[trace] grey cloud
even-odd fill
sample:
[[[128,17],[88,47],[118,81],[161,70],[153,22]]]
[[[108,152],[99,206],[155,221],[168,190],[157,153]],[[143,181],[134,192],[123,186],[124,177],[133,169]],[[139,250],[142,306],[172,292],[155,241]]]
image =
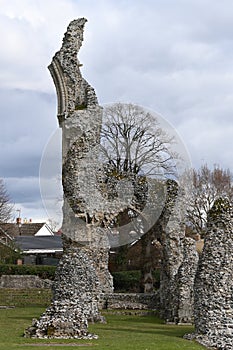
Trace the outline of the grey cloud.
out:
[[[8,190],[10,194],[14,198],[14,202],[19,202],[23,203],[32,202],[36,200],[40,199],[39,182],[39,181],[38,177],[31,177],[28,176],[19,178],[15,177],[5,178],[6,183]]]
[[[1,90],[0,91],[1,119],[0,140],[1,154],[1,163],[0,176],[8,177],[11,173],[14,176],[32,176],[39,173],[39,167],[41,155],[49,136],[57,125],[53,114],[55,114],[55,100],[53,95],[42,94],[33,91],[11,90]]]
[[[140,1],[127,0],[94,2],[90,0],[73,1],[69,0],[53,0],[39,3],[33,0],[29,3],[23,0],[19,1],[5,1],[0,10],[0,30],[2,34],[2,50],[0,60],[0,105],[1,109],[0,148],[0,176],[23,178],[33,176],[38,177],[40,159],[50,134],[57,128],[55,90],[47,69],[53,55],[60,48],[63,34],[70,20],[85,15],[88,21],[84,35],[84,42],[79,55],[81,61],[84,65],[82,69],[83,75],[96,90],[100,103],[120,101],[136,103],[152,109],[163,115],[179,132],[191,155],[194,167],[199,167],[203,160],[211,165],[215,163],[233,169],[231,149],[232,140],[233,84],[233,51],[232,47],[233,27],[233,3],[229,0],[220,1],[214,0],[176,0]],[[52,154],[47,155],[49,165],[43,175],[46,189],[50,188],[47,182],[56,170],[56,157]],[[35,182],[33,195],[33,188],[26,194],[33,204],[33,199],[39,205],[38,188]],[[22,201],[28,185],[26,181],[21,180]],[[12,187],[17,193],[17,201],[21,198],[17,189]],[[56,143],[50,149],[56,150]]]

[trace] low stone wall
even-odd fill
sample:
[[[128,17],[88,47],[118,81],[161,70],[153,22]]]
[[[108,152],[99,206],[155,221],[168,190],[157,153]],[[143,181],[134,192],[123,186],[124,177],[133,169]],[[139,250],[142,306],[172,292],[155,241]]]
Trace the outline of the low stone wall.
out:
[[[0,288],[8,288],[21,289],[25,289],[30,288],[28,289],[41,288],[51,288],[53,282],[47,279],[45,280],[39,278],[38,276],[30,275],[2,275],[0,278]]]
[[[160,297],[158,292],[154,293],[127,293],[104,293],[100,295],[99,308],[102,309],[130,309],[132,310],[159,309]],[[51,289],[53,281],[40,279],[38,276],[28,275],[2,275],[0,278],[0,288],[17,289],[36,289],[34,288],[42,289],[44,288]]]
[[[99,306],[100,309],[137,309],[141,310],[148,309],[158,309],[159,307],[159,303],[160,299],[159,297],[159,293],[148,294],[142,293],[128,293],[130,294],[122,293],[112,293],[110,294],[101,294],[101,296]]]

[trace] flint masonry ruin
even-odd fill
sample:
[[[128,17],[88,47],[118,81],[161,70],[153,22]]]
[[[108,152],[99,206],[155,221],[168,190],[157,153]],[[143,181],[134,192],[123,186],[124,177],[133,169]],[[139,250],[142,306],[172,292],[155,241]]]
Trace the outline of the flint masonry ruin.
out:
[[[24,332],[28,336],[39,338],[76,338],[91,339],[97,336],[88,332],[88,321],[104,321],[99,309],[101,295],[107,299],[113,292],[113,280],[108,268],[109,241],[102,223],[117,216],[127,205],[127,201],[109,200],[108,196],[100,196],[96,189],[95,174],[100,171],[98,156],[102,118],[102,108],[99,104],[94,90],[81,75],[79,62],[77,56],[83,40],[84,25],[87,19],[81,18],[71,22],[64,37],[61,49],[55,54],[49,67],[57,92],[59,125],[62,129],[62,154],[63,162],[62,177],[64,196],[62,232],[63,236],[64,253],[57,269],[53,289],[53,298],[51,304],[40,318],[34,321],[31,327]],[[209,230],[201,257],[198,256],[193,239],[185,237],[184,220],[184,209],[181,204],[179,187],[175,181],[169,179],[166,184],[166,198],[163,209],[152,230],[147,233],[148,241],[159,238],[162,246],[162,266],[161,270],[160,299],[156,306],[165,322],[182,323],[195,323],[195,334],[186,335],[186,339],[195,339],[204,345],[224,350],[233,349],[233,268],[232,253],[233,243],[232,220],[232,207],[228,200],[219,198],[209,214],[208,223]],[[154,299],[152,294],[146,297]]]

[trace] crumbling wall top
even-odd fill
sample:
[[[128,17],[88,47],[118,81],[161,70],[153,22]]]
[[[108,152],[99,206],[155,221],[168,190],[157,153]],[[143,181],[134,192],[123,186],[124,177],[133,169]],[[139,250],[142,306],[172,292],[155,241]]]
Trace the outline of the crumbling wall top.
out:
[[[77,55],[82,45],[84,29],[84,26],[87,21],[87,19],[83,18],[78,18],[80,19],[73,20],[68,26],[62,42],[62,46],[60,50],[55,55],[55,57],[59,59],[64,69],[64,68],[72,74],[75,68],[80,66],[79,59],[78,61]]]
[[[48,67],[53,78],[56,89],[58,101],[58,118],[60,126],[67,118],[72,118],[73,115],[84,109],[90,109],[95,108],[98,104],[97,98],[94,90],[81,75],[80,66],[82,66],[79,61],[77,56],[83,41],[84,24],[88,21],[84,18],[81,18],[74,20],[70,23],[64,36],[61,49],[55,54],[49,67]]]

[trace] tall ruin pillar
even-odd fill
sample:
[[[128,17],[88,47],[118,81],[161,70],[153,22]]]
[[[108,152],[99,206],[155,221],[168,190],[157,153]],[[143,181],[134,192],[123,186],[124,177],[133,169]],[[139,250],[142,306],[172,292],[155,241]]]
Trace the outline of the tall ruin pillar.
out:
[[[214,349],[229,350],[233,349],[233,253],[233,240],[232,207],[227,199],[219,198],[214,204],[208,215],[208,229],[202,254],[200,259],[194,286],[195,299],[194,306],[195,328],[196,333],[192,336],[186,336],[186,338],[191,339],[195,338],[199,342],[208,347],[213,347]]]
[[[57,269],[53,286],[53,298],[52,303],[41,317],[26,332],[29,336],[41,338],[45,337],[66,338],[91,338],[95,336],[88,334],[88,319],[101,320],[98,308],[99,294],[103,292],[112,292],[113,288],[112,277],[108,270],[108,254],[109,246],[105,231],[101,227],[101,208],[102,200],[96,196],[96,178],[99,169],[98,150],[102,120],[102,109],[98,104],[94,89],[83,79],[80,70],[80,64],[77,55],[82,44],[84,27],[86,19],[82,18],[70,22],[64,37],[61,49],[55,54],[49,68],[56,87],[58,102],[58,116],[59,124],[62,129],[62,157],[63,161],[62,180],[64,196],[63,213],[63,222],[62,227],[64,252]]]
[[[160,280],[160,313],[162,318],[169,322],[174,322],[174,315],[175,311],[174,298],[176,287],[176,275],[183,259],[182,252],[182,239],[184,235],[181,229],[179,219],[176,214],[176,207],[178,204],[178,194],[179,190],[178,185],[175,181],[169,180],[167,182],[167,196],[165,205],[161,217],[159,230],[161,237],[160,239],[162,247],[162,256]]]
[[[156,229],[160,234],[160,240],[162,247],[162,257],[160,283],[160,315],[167,323],[191,323],[193,319],[193,286],[198,260],[198,255],[195,248],[195,241],[185,237],[185,227],[184,223],[185,209],[182,204],[181,198],[182,194],[176,182],[168,179],[167,184],[167,196],[165,205],[157,225]]]
[[[98,207],[94,193],[95,182],[95,166],[93,166],[98,160],[98,148],[100,140],[100,133],[102,122],[102,107],[99,106],[96,95],[94,90],[81,75],[80,67],[82,66],[78,60],[77,55],[82,44],[84,27],[86,19],[82,18],[70,23],[64,37],[62,46],[59,52],[56,53],[49,67],[52,76],[56,87],[58,102],[58,117],[59,125],[62,129],[62,157],[63,161],[62,178],[64,196],[63,213],[63,222],[62,229],[64,246],[75,247],[79,246],[85,249],[90,258],[93,262],[99,279],[101,292],[113,292],[113,284],[112,277],[108,270],[108,252],[109,248],[107,239],[104,233],[101,229],[101,220],[96,212],[96,208]]]
[[[177,273],[176,278],[174,298],[175,311],[174,315],[174,319],[175,323],[180,324],[193,324],[194,304],[194,282],[199,258],[196,247],[196,242],[193,238],[185,237],[183,240],[183,259]]]

